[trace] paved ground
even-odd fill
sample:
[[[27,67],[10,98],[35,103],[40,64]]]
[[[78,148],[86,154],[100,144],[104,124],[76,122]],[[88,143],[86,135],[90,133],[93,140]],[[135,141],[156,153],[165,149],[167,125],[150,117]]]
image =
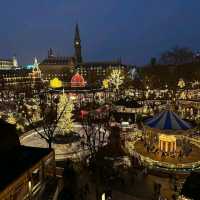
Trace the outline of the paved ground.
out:
[[[115,200],[148,200],[150,199],[145,199],[134,197],[128,194],[117,191],[112,191],[112,199]],[[94,193],[93,195],[90,195],[88,200],[96,200],[95,197]]]
[[[81,147],[80,140],[70,143],[66,144],[53,143],[52,146],[52,147],[55,151],[55,155],[56,161],[60,161],[65,160],[68,158],[80,159],[81,158],[88,154],[88,153],[87,149],[84,149]],[[48,148],[48,145],[45,140],[40,137],[35,131],[31,131],[21,136],[20,139],[21,144],[27,146],[39,147],[44,148]],[[74,132],[78,133],[80,135],[78,136],[83,136],[84,133],[81,125],[79,124],[75,124],[74,128]]]
[[[134,182],[133,183],[130,179],[130,174],[125,176],[124,175],[125,182],[122,184],[118,182],[116,182],[111,185],[112,191],[113,200],[153,200],[154,188],[154,182],[159,183],[162,185],[161,190],[162,195],[167,199],[171,199],[172,193],[173,195],[172,189],[172,185],[169,179],[168,178],[164,178],[158,177],[151,175],[149,175],[145,177],[140,176],[140,173],[137,177],[136,175]],[[93,183],[91,183],[85,175],[82,175],[82,176],[79,181],[80,184],[84,186],[85,183],[89,183],[90,187],[90,192],[88,200],[95,200],[96,198],[95,187]]]
[[[124,175],[123,177],[125,182],[124,184],[118,183],[119,182],[113,184],[113,199],[116,200],[151,200],[153,195],[153,191],[154,183],[160,183],[162,186],[161,190],[164,196],[171,200],[171,194],[172,196],[171,190],[171,184],[169,180],[169,179],[149,175],[143,178],[141,174],[142,173],[137,173],[136,177],[132,181],[131,175]],[[76,156],[81,154],[82,153],[83,153],[80,147],[80,143],[79,142],[75,142],[71,144],[53,144],[53,148],[55,149],[56,156],[56,160],[58,161],[67,158],[67,156],[71,157],[72,155]],[[32,132],[29,134],[24,135],[26,136],[21,137],[21,144],[29,146],[42,147],[48,147],[48,146],[44,140],[39,137],[36,133]],[[90,183],[91,191],[90,195],[88,200],[95,200],[95,191],[94,184]],[[87,182],[90,182],[85,176],[81,174],[82,179],[81,183],[84,184]],[[78,129],[78,126],[76,131],[77,131],[81,132],[79,127]]]
[[[80,142],[78,141],[68,144],[53,144],[52,146],[55,151],[56,159],[57,161],[66,159],[67,158],[76,157],[83,156],[81,155],[87,153],[85,152],[84,152],[80,146]],[[22,145],[31,146],[35,147],[48,148],[48,145],[45,140],[40,137],[35,131],[31,131],[20,137],[20,141]],[[81,128],[80,126],[76,126],[75,129],[75,131],[81,134]]]
[[[113,191],[113,199],[116,200],[143,200],[141,198],[137,198],[127,194],[116,191]]]

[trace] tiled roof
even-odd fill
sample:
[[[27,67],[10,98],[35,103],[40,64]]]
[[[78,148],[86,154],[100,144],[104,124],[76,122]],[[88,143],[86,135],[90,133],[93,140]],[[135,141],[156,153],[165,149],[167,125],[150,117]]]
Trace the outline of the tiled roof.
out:
[[[105,62],[90,62],[80,63],[79,66],[87,67],[94,66],[109,66],[112,65],[110,66],[116,65],[120,65],[118,66],[122,65],[121,62],[117,61],[107,61]]]
[[[0,63],[2,61],[13,62],[13,60],[11,59],[6,59],[0,58]]]
[[[30,69],[1,69],[0,72],[0,76],[5,75],[15,75],[13,74],[18,75],[27,74],[32,72],[32,70]]]
[[[65,65],[70,63],[71,62],[75,62],[75,58],[73,57],[51,57],[46,59],[45,59],[39,64],[42,65],[48,65],[46,64],[55,65]]]

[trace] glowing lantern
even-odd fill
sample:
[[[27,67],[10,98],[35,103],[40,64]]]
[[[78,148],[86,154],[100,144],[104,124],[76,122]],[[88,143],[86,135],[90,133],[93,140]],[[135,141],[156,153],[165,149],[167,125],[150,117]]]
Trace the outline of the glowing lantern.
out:
[[[62,81],[57,78],[53,78],[55,79],[50,80],[50,87],[53,88],[58,88],[62,87]]]
[[[71,79],[71,87],[85,87],[86,83],[83,77],[83,76],[78,73],[76,73]]]
[[[102,195],[102,200],[105,200],[106,199],[105,194],[104,192]]]
[[[184,88],[185,87],[185,83],[183,79],[181,79],[183,78],[179,79],[178,86],[180,88]]]
[[[103,87],[104,89],[108,89],[109,87],[109,80],[108,79],[104,79],[103,82]]]
[[[10,124],[16,124],[16,119],[12,113],[9,113],[8,115],[7,122]]]

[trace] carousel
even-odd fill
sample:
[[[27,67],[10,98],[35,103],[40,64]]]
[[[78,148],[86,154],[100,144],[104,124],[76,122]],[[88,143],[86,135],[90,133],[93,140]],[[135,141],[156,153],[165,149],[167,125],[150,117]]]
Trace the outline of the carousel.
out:
[[[144,121],[143,124],[143,136],[137,139],[134,143],[134,152],[138,153],[144,165],[153,168],[158,168],[164,170],[177,170],[181,171],[188,172],[199,169],[200,167],[200,142],[191,137],[191,133],[193,132],[192,125],[188,122],[182,119],[174,112],[170,110],[162,112],[155,116]]]
[[[180,118],[175,112],[169,111],[164,111],[162,112],[156,116],[149,119],[144,122],[144,129],[145,141],[149,147],[155,144],[157,144],[157,148],[159,152],[169,153],[173,153],[177,152],[177,139],[184,135],[187,136],[189,131],[192,127],[190,124]]]

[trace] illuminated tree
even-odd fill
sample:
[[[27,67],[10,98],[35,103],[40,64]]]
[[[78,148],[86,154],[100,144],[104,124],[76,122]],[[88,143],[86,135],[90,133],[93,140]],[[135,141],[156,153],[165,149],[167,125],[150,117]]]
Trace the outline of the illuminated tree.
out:
[[[16,124],[16,119],[13,114],[14,113],[9,113],[8,115],[7,122],[10,124]]]
[[[73,113],[72,115],[73,107],[74,107],[72,101],[70,100],[69,99],[66,95],[67,94],[62,94],[61,96],[60,94],[60,99],[58,105],[58,114],[59,116],[62,112],[62,115],[58,123],[58,128],[61,130],[62,134],[69,133],[73,130],[73,118],[72,120]]]
[[[111,73],[109,80],[110,80],[110,83],[114,85],[115,89],[115,90],[119,90],[119,86],[121,86],[123,84],[124,80],[124,76],[121,70],[117,69],[114,69]]]
[[[104,79],[102,83],[103,84],[103,88],[106,89],[110,88],[109,87],[109,79]]]
[[[28,122],[29,126],[43,139],[46,141],[50,149],[52,148],[52,144],[55,136],[56,130],[58,123],[62,116],[65,110],[66,106],[66,104],[61,112],[61,108],[59,112],[58,113],[59,108],[58,110],[59,96],[57,95],[49,94],[48,92],[44,92],[39,95],[39,102],[37,111],[39,116],[40,116],[40,120],[39,125],[35,122],[35,118],[33,114],[33,110],[29,106],[25,105],[22,112],[23,112],[25,117]]]
[[[182,89],[183,88],[185,87],[185,83],[183,79],[181,79],[183,78],[179,79],[178,83],[178,87]]]

